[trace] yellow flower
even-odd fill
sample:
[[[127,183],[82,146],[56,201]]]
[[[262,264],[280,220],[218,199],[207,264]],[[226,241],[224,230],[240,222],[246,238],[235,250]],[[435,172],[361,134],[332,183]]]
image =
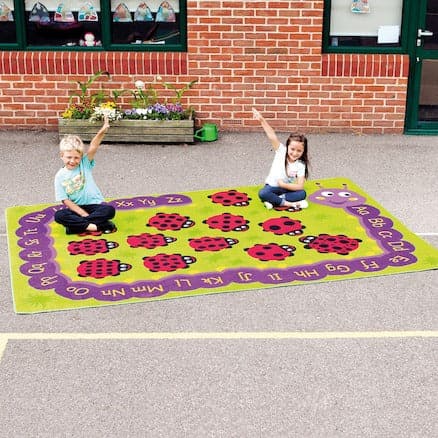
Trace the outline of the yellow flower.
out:
[[[71,109],[70,108],[66,110],[65,110],[63,114],[62,113],[62,117],[68,119],[72,118],[73,113]]]
[[[118,106],[112,101],[108,101],[101,104],[100,107],[106,109],[114,109]]]

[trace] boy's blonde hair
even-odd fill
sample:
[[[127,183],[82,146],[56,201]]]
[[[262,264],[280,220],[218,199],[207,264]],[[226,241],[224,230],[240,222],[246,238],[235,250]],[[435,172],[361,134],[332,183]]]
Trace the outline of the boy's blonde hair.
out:
[[[84,148],[84,144],[82,140],[79,136],[75,135],[67,135],[61,139],[59,146],[61,152],[70,151],[74,150],[75,151],[80,152],[78,153],[83,154]]]

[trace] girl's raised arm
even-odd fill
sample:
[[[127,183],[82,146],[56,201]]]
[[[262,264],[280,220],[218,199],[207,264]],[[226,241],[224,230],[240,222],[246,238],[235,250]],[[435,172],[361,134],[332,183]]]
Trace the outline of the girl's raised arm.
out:
[[[253,108],[252,107],[253,114],[255,119],[259,120],[264,130],[274,149],[275,150],[277,150],[280,144],[280,142],[274,130],[273,129],[257,109]]]

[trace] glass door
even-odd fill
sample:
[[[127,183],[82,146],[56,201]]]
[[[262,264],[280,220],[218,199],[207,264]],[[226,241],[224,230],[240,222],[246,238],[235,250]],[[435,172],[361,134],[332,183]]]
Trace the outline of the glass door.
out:
[[[419,0],[417,12],[416,26],[413,27],[415,42],[411,51],[412,58],[411,65],[406,122],[407,133],[438,134],[438,0]]]

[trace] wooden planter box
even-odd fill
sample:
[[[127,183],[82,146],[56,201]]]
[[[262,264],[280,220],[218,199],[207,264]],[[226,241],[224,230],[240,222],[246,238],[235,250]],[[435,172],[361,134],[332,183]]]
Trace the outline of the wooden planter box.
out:
[[[194,120],[121,120],[116,122],[112,122],[110,128],[106,134],[104,140],[105,142],[128,143],[194,143]],[[101,126],[101,122],[91,122],[88,120],[64,119],[60,118],[58,121],[58,130],[60,138],[67,134],[74,134],[80,136],[83,141],[90,142]]]

